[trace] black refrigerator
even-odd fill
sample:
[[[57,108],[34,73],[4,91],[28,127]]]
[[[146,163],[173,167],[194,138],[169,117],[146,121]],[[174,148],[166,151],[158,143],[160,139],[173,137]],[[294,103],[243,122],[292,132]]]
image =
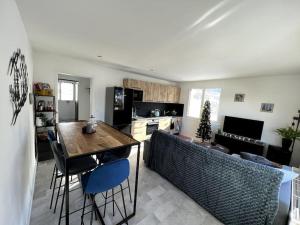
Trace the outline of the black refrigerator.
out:
[[[133,101],[133,90],[120,87],[107,87],[106,89],[106,93],[105,116],[105,122],[117,129],[128,134],[132,133],[131,132],[132,111]]]

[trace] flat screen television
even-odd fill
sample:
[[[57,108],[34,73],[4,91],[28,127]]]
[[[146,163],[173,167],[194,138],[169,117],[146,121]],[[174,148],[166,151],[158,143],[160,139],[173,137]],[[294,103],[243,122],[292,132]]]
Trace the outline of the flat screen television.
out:
[[[256,140],[260,140],[261,138],[264,123],[263,121],[253,120],[241,118],[226,116],[225,117],[223,131],[224,132],[241,136],[251,138]]]

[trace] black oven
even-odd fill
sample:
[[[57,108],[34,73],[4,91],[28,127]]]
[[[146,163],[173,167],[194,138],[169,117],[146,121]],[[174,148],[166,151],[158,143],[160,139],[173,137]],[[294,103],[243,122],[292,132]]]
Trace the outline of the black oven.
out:
[[[152,135],[152,133],[156,130],[158,130],[159,125],[159,121],[154,119],[151,120],[150,119],[147,123],[146,128],[146,135]]]
[[[141,90],[133,90],[133,101],[141,101],[139,102],[143,101],[143,91]]]

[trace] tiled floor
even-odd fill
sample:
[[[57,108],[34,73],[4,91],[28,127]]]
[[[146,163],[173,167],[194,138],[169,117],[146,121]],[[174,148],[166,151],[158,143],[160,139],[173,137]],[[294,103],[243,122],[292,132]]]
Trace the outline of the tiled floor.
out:
[[[141,159],[140,168],[139,185],[137,211],[136,216],[129,220],[129,225],[218,225],[222,224],[187,196],[159,175],[145,167]],[[55,215],[49,208],[51,193],[49,186],[54,161],[46,161],[48,162],[39,163],[37,173],[31,220],[31,225],[52,225],[58,223],[59,211],[58,209]],[[83,198],[81,189],[70,193],[70,204],[71,210],[82,207]],[[118,212],[113,218],[111,204],[107,210],[107,214],[104,219],[106,224],[110,225],[114,224],[120,220],[120,215]],[[133,193],[134,179],[134,172],[136,156],[134,150],[130,157],[132,170],[130,179]],[[80,218],[81,212],[71,215],[70,220],[70,224],[80,224]],[[128,191],[125,192],[126,205],[129,212],[132,207],[129,198]],[[89,224],[90,214],[85,215],[85,224]],[[118,205],[122,208],[120,194],[117,198]],[[97,201],[99,205],[104,202],[99,196]],[[99,224],[97,220],[92,224]],[[59,200],[58,206],[61,205]],[[74,188],[79,186],[76,184]]]

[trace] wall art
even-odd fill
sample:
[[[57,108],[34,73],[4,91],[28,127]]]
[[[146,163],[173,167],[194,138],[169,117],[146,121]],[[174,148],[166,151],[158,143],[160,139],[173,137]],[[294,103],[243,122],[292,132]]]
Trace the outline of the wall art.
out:
[[[244,102],[245,96],[245,94],[235,94],[234,101],[235,102]]]
[[[7,74],[11,77],[13,78],[11,83],[9,86],[10,99],[11,99],[13,110],[13,114],[11,122],[11,125],[15,125],[18,116],[27,99],[28,89],[28,77],[27,66],[25,62],[25,56],[22,54],[20,49],[17,49],[13,54],[10,59]]]
[[[265,112],[272,113],[274,109],[274,104],[272,103],[262,103],[261,106],[261,112]]]

